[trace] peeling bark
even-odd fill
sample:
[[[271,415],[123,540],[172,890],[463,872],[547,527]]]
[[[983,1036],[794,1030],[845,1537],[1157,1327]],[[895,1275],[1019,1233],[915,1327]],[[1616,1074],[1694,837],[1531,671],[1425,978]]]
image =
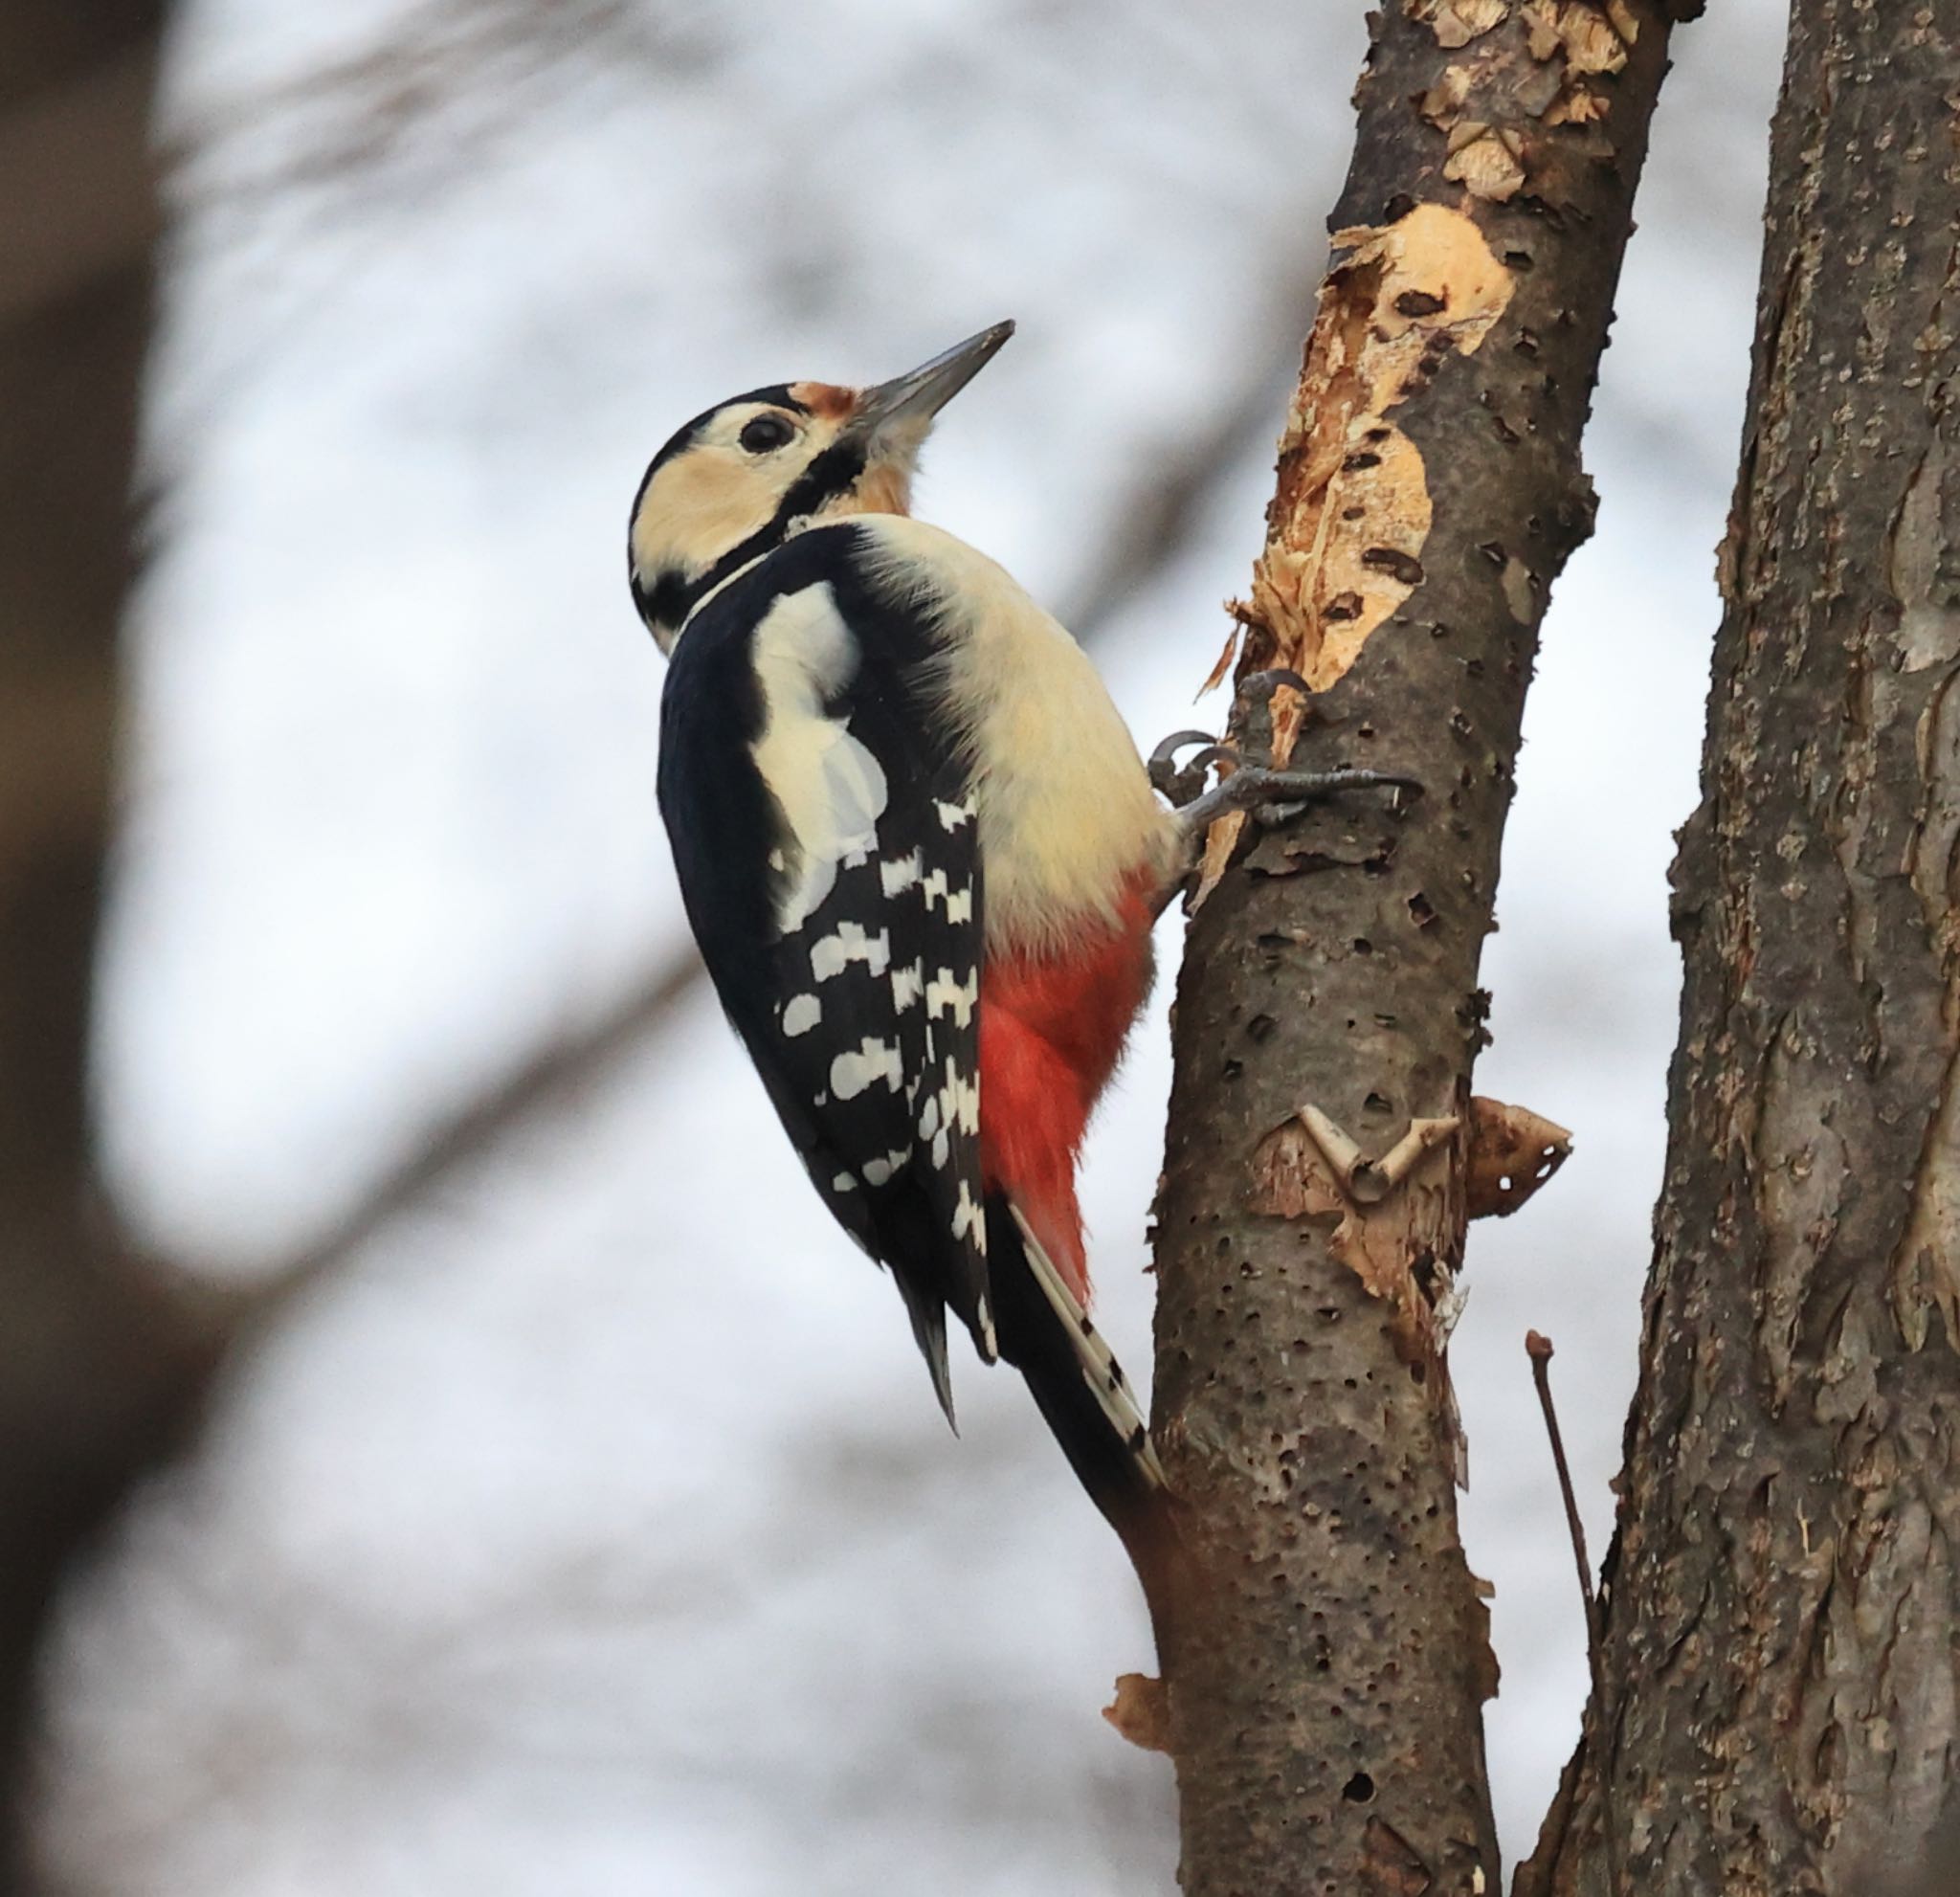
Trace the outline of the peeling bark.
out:
[[[1617,1820],[1629,1889],[1757,1897],[1935,1887],[1904,1882],[1951,1795],[1960,1750],[1960,178],[1951,116],[1960,89],[1960,9],[1796,0],[1775,133],[1750,412],[1727,543],[1700,809],[1684,832],[1673,882],[1687,980],[1670,1097],[1670,1149],[1608,1589],[1604,1695],[1519,1892],[1607,1897],[1601,1823]]]
[[[1590,526],[1592,504],[1577,453],[1666,51],[1668,11],[1651,0],[1546,7],[1497,0],[1401,0],[1375,16],[1354,163],[1332,221],[1335,249],[1283,436],[1267,538],[1240,620],[1239,670],[1290,667],[1314,690],[1239,704],[1234,735],[1310,767],[1374,766],[1413,771],[1428,792],[1405,815],[1354,799],[1265,836],[1229,820],[1211,837],[1180,983],[1168,1164],[1159,1202],[1156,1434],[1202,1577],[1165,1638],[1169,1736],[1178,1769],[1187,1897],[1495,1891],[1499,1873],[1482,1763],[1481,1706],[1497,1685],[1483,1605],[1456,1536],[1456,1432],[1443,1354],[1469,1207],[1470,1076],[1486,1005],[1477,984],[1535,636],[1550,583]]]

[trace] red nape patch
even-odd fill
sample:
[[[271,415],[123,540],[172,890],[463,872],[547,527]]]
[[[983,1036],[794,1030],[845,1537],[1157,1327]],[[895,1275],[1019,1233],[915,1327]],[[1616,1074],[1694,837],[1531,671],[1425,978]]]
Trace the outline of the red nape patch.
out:
[[[1056,956],[989,958],[983,971],[980,996],[981,1141],[983,1184],[1008,1192],[1062,1274],[1085,1305],[1089,1296],[1088,1270],[1075,1183],[1077,1158],[1090,1114],[1116,1064],[1125,1036],[1148,992],[1151,973],[1149,876],[1138,874],[1121,902],[1122,922],[1084,946]]]
[[[813,382],[799,382],[789,386],[790,394],[812,413],[826,418],[842,420],[855,410],[859,392],[853,389]]]

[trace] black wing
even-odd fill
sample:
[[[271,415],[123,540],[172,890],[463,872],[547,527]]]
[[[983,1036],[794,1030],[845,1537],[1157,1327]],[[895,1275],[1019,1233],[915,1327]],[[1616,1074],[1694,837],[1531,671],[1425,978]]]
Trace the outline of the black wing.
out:
[[[861,528],[843,523],[799,534],[702,603],[677,644],[663,698],[659,796],[690,920],[721,998],[817,1190],[840,1224],[899,1282],[941,1401],[951,1417],[945,1311],[950,1306],[990,1361],[995,1354],[978,1147],[978,995],[984,890],[968,768],[921,687],[939,648],[929,618],[866,582]]]

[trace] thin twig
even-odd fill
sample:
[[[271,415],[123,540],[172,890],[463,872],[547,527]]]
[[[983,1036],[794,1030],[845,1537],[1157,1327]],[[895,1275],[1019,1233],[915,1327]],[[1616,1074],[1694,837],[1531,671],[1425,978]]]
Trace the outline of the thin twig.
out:
[[[1551,1340],[1534,1329],[1526,1331],[1526,1346],[1554,1461],[1584,1606],[1594,1718],[1602,1740],[1599,1777],[1603,1832],[1612,1897],[1625,1897],[1610,1753],[1614,1728],[1606,1689],[1603,1621],[1593,1585],[1584,1530],[1550,1387],[1548,1367],[1555,1350]]]

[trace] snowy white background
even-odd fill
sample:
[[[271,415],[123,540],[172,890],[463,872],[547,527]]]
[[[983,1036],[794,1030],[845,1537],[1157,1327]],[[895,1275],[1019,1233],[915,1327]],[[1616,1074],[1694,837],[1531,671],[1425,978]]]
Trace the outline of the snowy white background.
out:
[[[150,438],[161,540],[136,626],[125,841],[105,969],[99,1095],[126,1213],[152,1243],[236,1278],[302,1244],[430,1123],[555,1032],[594,1020],[680,948],[679,912],[651,795],[659,664],[626,598],[622,518],[644,460],[679,420],[728,392],[772,379],[875,380],[1006,314],[1021,333],[941,424],[920,509],[994,553],[1055,604],[1079,604],[1140,475],[1264,388],[1275,428],[1350,139],[1359,2],[1027,1],[377,0],[302,11],[270,0],[195,0],[174,48],[171,128],[190,152]],[[154,1486],[77,1599],[58,1648],[43,1836],[78,1890],[127,1897],[853,1893],[1169,1892],[1175,1858],[1169,1766],[1123,1746],[1096,1716],[1115,1674],[1148,1661],[1134,1583],[1010,1376],[958,1372],[965,1439],[946,1436],[895,1297],[821,1216],[712,1004],[702,993],[571,1102],[530,1124],[319,1288],[225,1390],[207,1454]],[[1503,1686],[1488,1734],[1506,1852],[1526,1850],[1575,1732],[1584,1671],[1580,1612],[1520,1338],[1548,1330],[1596,1554],[1631,1379],[1678,977],[1664,919],[1669,834],[1692,807],[1719,536],[1739,436],[1781,5],[1729,0],[1680,35],[1587,454],[1603,506],[1548,617],[1486,978],[1497,1003],[1480,1086],[1572,1125],[1578,1152],[1542,1201],[1472,1236],[1470,1306],[1453,1353],[1473,1458],[1463,1520],[1473,1566],[1491,1578]],[[1273,431],[1255,430],[1175,557],[1098,635],[1097,657],[1140,736],[1184,725],[1257,545]],[[1108,1327],[1148,1369],[1143,1219],[1158,1160],[1168,1063],[1160,1011],[1095,1133],[1086,1193]]]

